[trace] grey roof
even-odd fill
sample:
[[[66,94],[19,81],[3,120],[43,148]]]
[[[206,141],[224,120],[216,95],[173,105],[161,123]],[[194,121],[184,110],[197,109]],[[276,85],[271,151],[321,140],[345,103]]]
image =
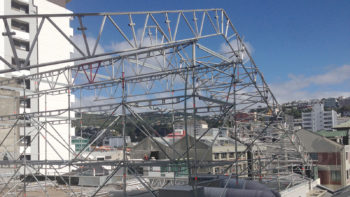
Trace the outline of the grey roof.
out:
[[[349,197],[350,195],[350,186],[346,186],[338,190],[333,193],[333,197]]]
[[[344,145],[342,145],[331,140],[314,132],[309,131],[307,130],[301,129],[297,131],[296,130],[296,134],[305,148],[307,152],[337,152],[343,149]]]
[[[217,137],[216,139],[214,137],[210,136],[205,136],[203,137],[202,137],[200,141],[201,141],[208,145],[211,145],[214,139],[215,139],[214,145],[215,146],[231,145],[235,145],[235,140],[231,138],[227,137]],[[237,141],[237,145],[240,146],[245,146],[245,145]],[[228,143],[225,143],[226,142]]]
[[[171,145],[174,143],[175,143],[180,139],[182,138],[171,138],[163,137],[163,139],[160,137],[153,137],[153,139],[159,143],[164,144],[162,145],[168,146],[168,144]]]

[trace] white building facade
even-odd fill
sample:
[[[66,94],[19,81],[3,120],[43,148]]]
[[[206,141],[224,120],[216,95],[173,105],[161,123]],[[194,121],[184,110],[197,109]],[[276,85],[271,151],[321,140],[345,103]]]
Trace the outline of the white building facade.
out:
[[[324,109],[324,105],[321,103],[317,103],[312,106],[312,111],[310,112],[303,112],[302,115],[302,127],[307,130],[313,131],[314,132],[322,130],[327,130],[331,131],[333,127],[337,125],[337,113],[333,110],[329,111],[325,111]]]
[[[38,42],[34,46],[33,50],[29,50],[41,22],[41,18],[18,18],[7,20],[14,42],[14,44],[20,64],[24,64],[27,55],[31,52],[31,54],[28,65],[40,64],[70,58],[73,52],[73,48],[58,31],[54,29],[54,26],[45,20],[38,36]],[[69,160],[74,157],[68,147],[73,147],[70,143],[71,137],[75,135],[75,131],[68,120],[61,124],[41,124],[44,122],[60,119],[67,120],[68,112],[65,112],[54,118],[34,118],[30,120],[26,120],[26,127],[20,127],[20,136],[26,139],[26,145],[21,145],[19,154],[23,152],[25,146],[28,146],[25,153],[26,159],[35,160]],[[50,14],[59,13],[73,13],[64,7],[66,0],[5,0],[0,2],[0,15]],[[54,95],[42,95],[39,97],[32,97],[21,100],[21,104],[20,113],[41,112],[48,110],[67,109],[74,101],[74,95],[69,96],[70,92],[64,94]],[[53,79],[56,83],[56,88],[67,86],[67,79],[59,78],[41,80],[39,85],[38,81],[30,80],[23,82],[23,88],[9,87],[0,87],[3,88],[14,89],[18,91],[21,96],[35,93],[38,91],[49,89]],[[19,71],[1,75],[2,78],[9,78],[37,73],[68,66],[68,64],[64,63],[55,65]],[[0,36],[0,56],[10,63],[15,65],[14,53],[12,52],[9,40],[6,36]],[[73,36],[73,30],[70,26],[70,18],[52,18],[55,24],[68,36]],[[9,67],[2,61],[0,61],[0,69],[6,69]],[[0,32],[6,32],[5,26],[0,23]],[[71,111],[69,116],[73,119],[75,114]]]
[[[196,138],[197,137],[201,136],[204,132],[206,132],[208,128],[208,124],[205,121],[201,120],[195,120],[195,124],[194,126],[194,121],[193,119],[189,119],[188,121],[187,119],[187,131],[186,131],[188,135],[195,136],[194,134],[196,134]],[[185,131],[185,123],[184,121],[174,122],[174,130],[181,130]]]

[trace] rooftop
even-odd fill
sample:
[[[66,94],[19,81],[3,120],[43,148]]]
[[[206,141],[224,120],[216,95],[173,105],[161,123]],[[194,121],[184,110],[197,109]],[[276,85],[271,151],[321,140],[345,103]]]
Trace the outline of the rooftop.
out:
[[[342,123],[338,125],[337,125],[334,127],[332,128],[339,129],[344,128],[349,129],[350,127],[350,121],[348,121],[343,123]]]
[[[316,133],[318,134],[325,137],[340,137],[347,136],[347,131],[320,131]]]

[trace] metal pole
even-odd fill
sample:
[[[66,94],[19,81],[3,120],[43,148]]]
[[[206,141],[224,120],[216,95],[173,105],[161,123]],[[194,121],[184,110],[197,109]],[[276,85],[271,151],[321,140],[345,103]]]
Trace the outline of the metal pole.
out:
[[[277,175],[278,187],[278,191],[281,191],[280,180],[279,169],[280,171],[279,167],[280,169],[280,160],[278,155],[277,157],[278,161],[276,162],[278,162]]]
[[[185,85],[184,96],[185,94],[184,103],[184,124],[185,128],[186,148],[187,149],[186,153],[187,159],[188,177],[188,184],[191,184],[191,167],[190,163],[189,146],[189,139],[187,123],[187,94],[188,76],[188,68],[187,70],[185,80]]]
[[[294,167],[292,162],[292,169],[291,167],[292,173],[292,186],[294,186],[294,174],[293,169]]]
[[[126,162],[126,141],[125,137],[126,121],[126,115],[125,104],[126,98],[125,85],[125,70],[124,63],[123,61],[122,80],[122,97],[123,95],[122,102],[122,112],[123,116],[122,123],[123,129],[122,127],[123,143],[123,193],[124,197],[128,196],[127,195],[126,190],[127,185],[126,184],[126,173],[127,169]]]
[[[82,138],[83,137],[82,133],[83,127],[82,129],[83,123],[83,115],[81,111],[80,113],[80,137]],[[80,88],[80,90],[79,93],[80,91],[79,105],[81,108],[82,100],[82,91]],[[80,146],[82,147],[82,143]]]
[[[46,130],[45,128],[45,161],[47,161],[47,124],[45,122],[45,126]],[[45,100],[45,121],[46,122],[47,121],[47,117],[46,113],[47,109],[47,95],[46,93],[44,98]],[[48,166],[45,165],[45,176],[47,176],[47,170]],[[46,178],[45,180],[45,188],[46,186]],[[38,102],[38,107],[40,104],[40,102]],[[39,124],[38,126],[38,131],[39,129]],[[40,139],[40,136],[37,138]],[[40,121],[39,119],[38,123]]]
[[[68,157],[70,161],[71,159],[71,151],[69,151],[71,147],[71,113],[70,109],[71,101],[71,90],[72,89],[68,88],[68,147],[69,145],[68,150]],[[69,189],[71,186],[71,163],[69,163]]]
[[[261,158],[259,154],[258,158],[259,164],[259,181],[261,184],[262,180],[262,169]]]
[[[175,143],[175,130],[174,126],[175,118],[174,113],[175,113],[174,109],[174,105],[172,101],[172,132],[173,136],[172,139],[173,143],[172,144],[174,148],[173,149],[173,160],[175,159],[176,155],[175,148],[176,150]],[[177,165],[179,165],[175,163],[174,165],[173,163],[173,185],[175,185],[176,179],[176,174],[178,169],[179,169]],[[172,95],[174,98],[174,91],[172,91]],[[180,165],[181,167],[181,162]]]
[[[238,153],[237,140],[238,140],[237,129],[237,119],[236,121],[237,116],[236,111],[237,113],[236,102],[236,84],[238,79],[237,78],[237,69],[239,69],[239,68],[236,64],[234,67],[235,70],[234,75],[234,79],[233,95],[234,99],[233,103],[234,103],[233,109],[234,121],[234,127],[235,145],[235,153],[236,159],[235,168],[236,178],[235,176],[236,182],[237,186],[238,184],[238,155],[239,157]],[[230,115],[232,116],[231,113]]]
[[[26,167],[27,169],[26,162],[27,143],[26,132],[26,109],[27,105],[26,98],[26,92],[25,81],[23,78],[23,88],[24,106],[23,114],[24,120],[23,132],[24,134],[24,147],[25,151],[24,152],[23,163],[24,168],[23,189],[23,197],[26,197]]]
[[[195,41],[192,45],[192,93],[193,111],[193,115],[192,113],[193,119],[193,124],[194,146],[194,173],[195,179],[194,183],[195,187],[195,192],[194,190],[195,197],[197,197],[197,172],[197,148],[197,136],[196,131],[197,133],[196,126],[196,81],[195,74],[196,56],[196,48]]]

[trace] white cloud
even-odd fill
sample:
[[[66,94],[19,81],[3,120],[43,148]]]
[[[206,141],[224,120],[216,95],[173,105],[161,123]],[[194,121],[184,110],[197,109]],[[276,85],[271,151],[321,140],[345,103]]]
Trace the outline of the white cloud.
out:
[[[86,56],[88,54],[86,48],[83,36],[81,35],[83,34],[76,34],[78,35],[74,35],[72,39],[73,41],[81,51],[85,53]],[[96,39],[88,36],[86,39],[88,44],[90,53],[92,53],[96,42]],[[104,48],[99,44],[98,44],[96,48],[96,50],[95,54],[100,54],[105,52]],[[77,50],[78,49],[74,49],[73,58],[83,57],[82,56]]]
[[[349,79],[350,79],[350,65],[343,65],[343,66],[335,68],[324,74],[314,76],[309,79],[310,83],[318,84],[321,85],[326,84],[324,85],[340,84],[344,82]]]
[[[237,51],[242,50],[242,48],[241,44],[239,44],[237,39],[235,39],[228,42],[231,44],[227,44],[226,42],[220,44],[219,51],[224,54],[228,57],[231,55],[232,55],[232,50]],[[244,44],[249,53],[252,54],[254,51],[254,49],[252,45],[248,42],[244,42]],[[243,59],[245,62],[248,58],[248,54],[247,56],[246,52],[243,52]],[[230,48],[232,47],[232,49]]]
[[[290,74],[287,81],[279,83],[270,84],[271,89],[274,94],[277,98],[280,103],[296,100],[304,99],[317,98],[322,98],[344,96],[350,96],[350,92],[345,90],[328,90],[333,87],[335,88],[340,86],[350,80],[350,65],[344,65],[342,66],[333,68],[324,73],[310,76],[296,75]]]

